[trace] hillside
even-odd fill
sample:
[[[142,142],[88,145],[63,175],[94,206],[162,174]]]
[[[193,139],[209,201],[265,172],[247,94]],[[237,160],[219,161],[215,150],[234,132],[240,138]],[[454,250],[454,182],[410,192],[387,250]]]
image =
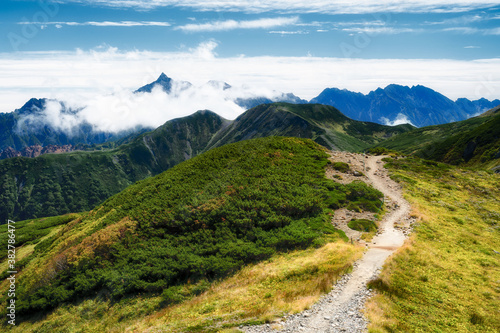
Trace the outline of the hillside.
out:
[[[328,148],[352,151],[360,151],[372,144],[380,142],[393,135],[410,130],[412,127],[408,125],[393,127],[351,120],[332,107],[315,105],[298,105],[279,103],[256,107],[248,111],[232,122],[228,121],[209,111],[200,111],[190,116],[170,121],[153,131],[142,135],[114,149],[91,152],[74,152],[66,154],[47,154],[33,159],[15,158],[0,161],[0,219],[23,219],[57,215],[89,210],[134,182],[160,173],[184,161],[212,148],[247,139],[271,136],[289,136],[310,138]]]
[[[350,119],[333,107],[315,104],[306,104],[275,103],[261,105],[246,112],[239,117],[229,126],[216,135],[211,143],[212,147],[255,137],[263,137],[277,135],[309,138],[326,147],[333,150],[360,151],[372,144],[382,141],[397,134],[406,132],[414,128],[409,125],[403,125],[392,127],[366,122],[361,122]]]
[[[293,138],[266,138],[244,141],[215,149],[187,161],[157,176],[141,181],[112,197],[94,210],[68,223],[60,219],[21,223],[16,235],[21,239],[26,233],[37,234],[37,227],[56,228],[30,239],[31,247],[17,249],[23,256],[18,264],[16,309],[19,317],[17,329],[26,332],[42,318],[34,315],[55,310],[55,315],[85,300],[94,299],[95,304],[113,302],[125,307],[128,303],[156,298],[161,294],[161,302],[141,313],[160,310],[164,306],[177,303],[201,293],[219,278],[234,274],[244,265],[261,261],[279,252],[311,247],[321,248],[328,241],[341,243],[321,251],[331,252],[340,259],[343,255],[358,253],[341,241],[343,233],[335,230],[330,223],[330,211],[351,204],[361,207],[380,207],[382,193],[360,182],[344,185],[325,179],[325,168],[328,156],[323,148],[310,140]],[[327,273],[339,275],[348,268],[353,259],[345,258]],[[44,327],[52,332],[65,331],[65,325],[72,325],[73,319],[65,324],[55,322],[47,323]],[[0,286],[3,303],[6,299],[7,279],[5,273]],[[298,276],[314,276],[322,271],[301,272]],[[7,238],[7,227],[2,225],[2,237]],[[254,313],[239,316],[241,322]]]
[[[500,117],[499,108],[495,108],[477,117],[462,121],[448,124],[420,128],[409,132],[398,135],[383,142],[380,146],[407,154],[414,154],[423,158],[435,160],[457,165],[480,166],[491,169],[500,165]]]
[[[122,145],[116,149],[92,152],[74,152],[66,154],[49,154],[34,158],[13,158],[0,161],[0,218],[3,222],[9,219],[23,219],[57,215],[88,210],[137,181],[159,173],[203,151],[215,132],[224,126],[225,121],[214,113],[201,111],[185,118],[173,120],[155,130],[139,137],[127,144]]]

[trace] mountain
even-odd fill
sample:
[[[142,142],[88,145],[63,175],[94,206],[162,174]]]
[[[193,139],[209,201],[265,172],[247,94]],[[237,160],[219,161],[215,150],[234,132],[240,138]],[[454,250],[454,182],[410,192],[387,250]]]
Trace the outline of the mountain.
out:
[[[95,129],[90,123],[83,122],[71,128],[71,131],[64,130],[53,125],[44,112],[47,103],[58,103],[61,109],[61,114],[72,114],[80,112],[66,107],[64,103],[53,100],[32,98],[24,106],[10,113],[0,113],[0,155],[4,149],[10,148],[10,153],[17,155],[16,151],[22,152],[25,148],[37,149],[36,146],[46,147],[47,146],[78,146],[79,150],[85,145],[95,145],[126,138],[133,134],[144,132],[146,128],[138,127],[129,131],[122,131],[117,133],[100,131]],[[8,156],[9,152],[4,152],[3,156]],[[51,150],[57,150],[56,147]]]
[[[492,108],[500,104],[500,100],[489,101],[485,99],[473,101],[463,98],[454,102],[443,95],[429,88],[420,85],[409,87],[392,84],[383,89],[380,88],[366,95],[336,88],[330,88],[326,89],[310,102],[331,105],[342,111],[347,116],[353,119],[378,123],[409,122],[418,127],[448,123],[463,120]]]
[[[113,142],[123,142],[123,139],[133,137],[152,129],[139,126],[126,131],[116,132],[108,132],[100,131],[87,122],[80,122],[69,129],[54,125],[58,120],[51,119],[45,110],[49,102],[52,106],[57,105],[62,115],[76,116],[82,109],[71,109],[62,102],[54,100],[32,98],[25,105],[11,113],[0,113],[0,159],[18,156],[32,157],[41,154],[67,150],[70,145],[76,150],[89,149],[94,149],[94,145],[108,143],[108,146],[114,146]],[[257,96],[243,91],[232,91],[233,87],[225,82],[212,80],[206,84],[222,94],[227,94],[226,99],[235,100],[233,101],[247,110],[260,104],[281,101],[293,103],[307,103],[307,102],[290,93],[286,94],[275,92],[273,98]],[[187,90],[199,88],[186,81],[175,80],[168,77],[164,72],[156,80],[138,89],[134,93],[151,93],[154,87],[160,87],[165,93],[175,97]],[[244,95],[252,95],[252,97],[234,97],[240,93]],[[44,148],[49,145],[52,148]]]
[[[134,296],[147,297],[161,295],[165,305],[179,302],[183,298],[199,294],[208,288],[211,283],[236,272],[244,265],[261,261],[279,252],[292,253],[296,249],[320,247],[328,241],[337,243],[337,252],[342,252],[345,236],[334,229],[330,221],[331,210],[353,204],[377,209],[381,204],[382,193],[361,182],[344,185],[325,178],[325,168],[328,163],[328,155],[322,147],[308,139],[274,137],[249,140],[211,150],[156,176],[137,183],[109,199],[88,214],[47,219],[38,222],[44,227],[39,229],[29,221],[19,223],[16,247],[32,242],[36,243],[25,254],[23,261],[16,266],[20,271],[16,276],[16,313],[17,325],[49,310],[88,298],[100,300],[101,295],[114,302]],[[2,283],[0,301],[6,302],[8,285]],[[348,262],[342,262],[337,270],[345,270],[350,266]],[[7,241],[6,228],[2,228],[1,239]],[[180,291],[185,285],[192,290],[186,294]],[[6,307],[0,311],[6,316]],[[1,258],[8,258],[5,252]]]
[[[291,93],[277,93],[273,98],[263,97],[238,98],[235,99],[235,103],[240,106],[247,110],[255,107],[262,104],[269,104],[277,102],[281,102],[297,104],[305,104],[309,102],[300,98]]]
[[[366,95],[333,88],[326,89],[317,97],[308,102],[291,93],[283,93],[276,91],[265,93],[256,93],[247,88],[236,88],[225,82],[212,80],[199,87],[193,86],[190,82],[175,80],[162,73],[156,80],[136,90],[135,93],[147,94],[152,92],[154,87],[159,87],[164,92],[174,98],[181,96],[188,97],[197,96],[197,88],[202,92],[197,98],[203,99],[205,95],[220,94],[223,101],[232,101],[244,109],[251,109],[259,105],[280,102],[296,104],[322,104],[334,106],[351,119],[386,124],[401,124],[409,122],[418,127],[452,122],[468,118],[500,104],[499,100],[489,101],[483,98],[473,102],[463,98],[454,102],[431,89],[421,86],[407,87],[396,85],[390,85],[383,89],[378,89]],[[62,102],[48,99],[31,99],[21,108],[11,113],[0,114],[0,158],[6,158],[17,156],[37,156],[38,147],[55,146],[49,149],[42,149],[41,153],[65,151],[70,144],[76,150],[95,149],[95,145],[107,144],[106,147],[115,147],[126,138],[130,139],[152,128],[138,127],[116,133],[99,131],[89,123],[81,122],[71,128],[62,128],[54,124],[59,121],[50,118],[46,109],[49,102],[51,106],[57,105],[60,109],[61,114],[75,117],[82,109],[71,109]],[[212,90],[204,91],[207,86]]]
[[[57,215],[73,212],[88,211],[110,196],[122,190],[132,183],[160,173],[182,162],[210,149],[230,143],[256,138],[272,136],[291,136],[312,139],[327,148],[360,151],[392,136],[413,129],[409,124],[392,127],[371,123],[354,121],[346,117],[333,107],[317,105],[298,105],[282,103],[258,106],[249,110],[233,121],[227,121],[211,111],[200,111],[190,116],[169,121],[154,131],[144,134],[117,148],[91,152],[77,151],[65,154],[48,154],[32,159],[18,157],[0,161],[0,219],[23,219]]]
[[[482,98],[478,100],[472,101],[465,98],[460,98],[455,101],[457,105],[467,112],[468,115],[476,116],[488,110],[500,105],[500,100],[497,99],[490,102],[488,99]]]
[[[186,81],[175,81],[167,76],[166,74],[162,73],[157,80],[142,87],[136,90],[135,93],[151,93],[154,87],[158,86],[165,92],[169,94],[175,92],[185,90],[192,86],[192,84]]]
[[[500,166],[500,106],[486,112],[479,116],[453,123],[420,128],[404,133],[395,136],[381,143],[379,146],[389,149],[395,150],[407,154],[414,154],[423,158],[444,162],[457,165],[480,166],[484,168],[498,170]]]
[[[355,121],[345,116],[338,110],[330,106],[307,104],[274,103],[261,105],[249,110],[240,116],[228,126],[214,136],[210,147],[220,146],[229,143],[257,137],[276,136],[289,136],[310,138],[324,146],[336,150],[360,151],[371,144],[382,141],[394,135],[414,129],[411,125],[401,125],[392,127],[366,122]]]

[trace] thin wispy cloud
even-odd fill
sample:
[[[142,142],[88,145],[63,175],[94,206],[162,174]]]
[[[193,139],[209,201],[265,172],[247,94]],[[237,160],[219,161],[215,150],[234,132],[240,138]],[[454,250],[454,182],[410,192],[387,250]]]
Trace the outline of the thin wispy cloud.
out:
[[[450,27],[452,28],[447,28],[439,30],[442,32],[452,32],[459,33],[467,35],[477,34],[488,35],[500,35],[500,28],[484,29],[468,27]]]
[[[393,34],[410,33],[414,33],[421,32],[424,30],[422,29],[404,28],[392,27],[354,27],[352,28],[343,28],[342,31],[353,33],[364,33],[369,35],[386,34]]]
[[[469,0],[416,0],[410,1],[388,0],[355,0],[347,1],[313,0],[309,1],[295,0],[270,0],[266,1],[232,0],[205,1],[199,0],[157,0],[153,1],[147,0],[56,0],[60,3],[84,3],[92,5],[98,5],[116,7],[129,7],[147,10],[162,7],[167,7],[171,6],[189,8],[201,11],[214,10],[225,11],[253,12],[258,13],[276,11],[294,13],[298,12],[352,14],[382,12],[388,12],[401,13],[405,12],[420,13],[441,13],[464,12],[476,9],[483,9],[499,5],[499,0],[478,0],[473,2]]]
[[[47,26],[52,25],[57,28],[61,28],[64,26],[86,26],[109,27],[128,27],[149,26],[149,27],[153,26],[168,27],[172,25],[168,22],[144,21],[99,21],[77,22],[39,22],[41,23],[35,22],[24,21],[22,22],[18,22],[18,24],[23,25],[39,24],[42,26]]]
[[[269,31],[268,33],[272,34],[289,35],[300,35],[309,34],[309,32],[305,31]]]
[[[266,18],[254,20],[248,20],[240,21],[232,20],[216,21],[207,23],[197,24],[189,24],[181,26],[174,28],[177,30],[181,30],[185,32],[194,32],[217,31],[226,31],[238,29],[266,29],[278,27],[285,26],[293,25],[299,22],[299,17],[285,17],[283,18]]]
[[[380,20],[375,20],[373,21],[358,21],[340,22],[336,22],[334,26],[343,27],[366,26],[383,26],[387,25],[387,22]]]
[[[428,21],[424,23],[427,25],[464,25],[485,21],[492,19],[494,18],[492,17],[486,17],[481,15],[475,14],[477,15],[468,15],[437,21]]]

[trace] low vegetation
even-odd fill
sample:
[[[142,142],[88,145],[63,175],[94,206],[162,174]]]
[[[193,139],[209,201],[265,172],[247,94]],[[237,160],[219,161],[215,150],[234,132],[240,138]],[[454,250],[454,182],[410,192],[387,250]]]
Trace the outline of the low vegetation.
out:
[[[355,220],[351,220],[348,224],[348,227],[354,230],[360,231],[363,232],[376,232],[378,228],[375,222],[370,220],[364,219],[359,219]]]
[[[139,182],[107,200],[93,211],[65,224],[55,235],[41,242],[18,276],[18,291],[17,310],[22,319],[33,318],[33,314],[49,313],[54,309],[66,309],[90,296],[90,302],[124,302],[128,299],[143,297],[156,304],[152,308],[179,306],[205,292],[214,282],[237,273],[242,267],[300,249],[307,251],[329,251],[324,245],[330,242],[344,243],[345,235],[331,226],[332,210],[352,204],[378,207],[382,204],[379,192],[359,181],[345,186],[325,178],[325,168],[328,156],[322,147],[310,140],[291,138],[267,138],[245,141],[218,148],[183,163],[155,177]],[[358,251],[335,244],[335,248],[346,250],[347,259],[336,262],[345,254],[332,254],[326,262],[316,262],[310,272],[304,272],[297,266],[296,279],[333,279],[348,268]],[[270,305],[279,299],[293,299],[285,289],[282,296],[274,298],[271,289],[277,289],[273,286],[268,289],[269,304],[263,307],[262,313],[275,314],[295,309],[298,305],[290,307],[284,303],[276,307]],[[278,278],[277,282],[296,278],[293,276]],[[319,295],[317,291],[307,297],[313,299]],[[255,313],[249,317],[263,319]],[[311,282],[313,287],[323,282]],[[319,290],[324,292],[328,282]],[[0,289],[7,287],[3,282]]]
[[[84,299],[77,303],[63,305],[43,318],[18,324],[11,332],[32,332],[45,333],[68,332],[116,332],[135,331],[142,332],[160,330],[180,332],[224,332],[243,324],[269,323],[277,317],[302,311],[318,300],[321,293],[329,291],[337,279],[351,268],[353,262],[362,256],[363,249],[337,239],[331,239],[329,243],[317,249],[299,250],[276,255],[260,263],[247,266],[229,278],[210,284],[203,282],[180,287],[180,293],[185,293],[185,299],[179,304],[165,306],[161,296],[150,296],[127,297],[115,302],[103,296]],[[209,288],[198,296],[194,296],[191,290]]]
[[[332,165],[332,167],[333,169],[338,171],[344,173],[348,172],[350,169],[350,165],[344,162],[334,162]]]
[[[386,264],[379,278],[369,283],[379,294],[368,302],[367,314],[371,321],[369,332],[498,332],[500,328],[500,202],[500,176],[489,172],[461,169],[440,163],[411,158],[397,160],[387,159],[388,165],[393,174],[393,178],[403,184],[406,198],[413,207],[413,215],[420,220],[411,238]]]
[[[372,153],[396,151],[405,154],[412,154],[422,158],[448,163],[453,165],[457,165],[487,169],[497,169],[500,165],[500,137],[499,133],[500,123],[500,114],[497,108],[480,116],[457,122],[420,128],[394,136],[370,149]]]

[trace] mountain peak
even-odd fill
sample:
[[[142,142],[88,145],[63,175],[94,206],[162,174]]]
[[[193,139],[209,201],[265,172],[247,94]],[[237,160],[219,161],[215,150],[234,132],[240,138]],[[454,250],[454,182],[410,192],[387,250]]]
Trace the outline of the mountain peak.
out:
[[[232,86],[226,82],[223,81],[211,80],[206,83],[209,86],[213,87],[217,89],[226,90],[232,88]]]
[[[158,81],[170,79],[164,72],[162,72],[157,80]]]
[[[32,98],[24,104],[21,108],[16,110],[19,114],[21,114],[32,113],[40,110],[43,109],[46,99],[42,98],[43,99]]]
[[[153,89],[157,85],[161,87],[164,92],[169,93],[172,91],[172,86],[175,81],[162,72],[156,81],[150,83],[136,90],[135,93],[145,93],[143,92],[151,93]],[[187,87],[191,85],[190,83],[181,81],[180,83]]]

